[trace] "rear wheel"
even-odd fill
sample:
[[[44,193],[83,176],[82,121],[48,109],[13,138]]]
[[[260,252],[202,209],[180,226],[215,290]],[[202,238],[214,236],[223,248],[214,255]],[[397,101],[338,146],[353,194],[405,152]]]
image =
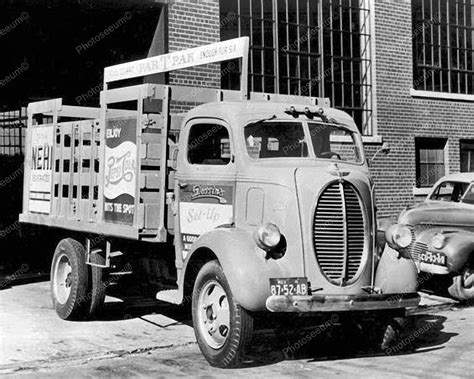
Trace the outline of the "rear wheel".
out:
[[[51,290],[53,306],[60,318],[67,320],[81,319],[87,316],[90,305],[90,297],[88,293],[88,283],[89,277],[88,272],[88,268],[85,262],[85,251],[83,245],[71,238],[67,238],[60,241],[56,248],[53,258],[51,270]]]
[[[253,331],[253,317],[235,301],[224,273],[218,261],[212,261],[205,264],[199,272],[194,286],[192,302],[192,312],[195,335],[202,353],[212,366],[224,368],[237,365],[251,339]]]
[[[467,301],[474,300],[474,269],[471,267],[466,267],[461,275],[455,276],[452,284],[448,289],[449,294],[453,297],[461,301]]]

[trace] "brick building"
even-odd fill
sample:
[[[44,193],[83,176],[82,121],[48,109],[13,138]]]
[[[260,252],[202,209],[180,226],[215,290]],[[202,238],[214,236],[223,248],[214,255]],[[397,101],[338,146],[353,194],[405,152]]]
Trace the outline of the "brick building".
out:
[[[437,179],[447,173],[474,170],[473,37],[474,14],[470,0],[452,0],[439,2],[435,0],[301,0],[297,1],[257,0],[201,0],[169,1],[169,51],[246,35],[251,37],[250,78],[249,88],[254,91],[275,92],[330,97],[331,104],[352,114],[363,134],[367,154],[370,158],[384,141],[392,147],[389,155],[378,155],[373,164],[377,193],[379,216],[395,216],[407,205],[420,201]],[[170,80],[176,82],[191,78],[196,83],[233,88],[238,84],[238,64],[229,73],[224,62],[220,72],[214,67],[173,74]]]
[[[474,170],[474,130],[470,122],[474,115],[473,74],[473,34],[474,14],[470,0],[149,0],[48,1],[17,0],[7,2],[0,16],[1,51],[9,51],[8,59],[0,61],[1,79],[5,78],[24,62],[28,63],[27,71],[0,86],[0,105],[16,109],[34,100],[63,96],[67,104],[97,106],[103,67],[131,60],[242,36],[250,36],[249,87],[251,91],[287,93],[330,98],[332,105],[352,114],[362,133],[369,158],[386,142],[392,147],[389,155],[378,155],[373,164],[377,190],[379,215],[394,216],[405,206],[422,199],[428,188],[441,176],[450,172]],[[222,88],[239,88],[239,63],[230,61],[145,78],[150,81]],[[99,34],[115,24],[113,31],[103,38]],[[176,107],[188,107],[188,103]]]

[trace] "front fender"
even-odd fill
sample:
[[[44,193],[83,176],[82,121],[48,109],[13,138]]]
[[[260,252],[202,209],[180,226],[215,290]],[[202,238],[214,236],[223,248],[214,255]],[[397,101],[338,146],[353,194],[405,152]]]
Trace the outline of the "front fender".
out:
[[[435,252],[435,253],[439,252],[447,256],[447,267],[449,272],[460,272],[465,266],[474,250],[474,233],[462,229],[452,228],[433,228],[420,233],[416,236],[416,240],[427,245],[428,251]],[[431,244],[432,238],[438,233],[442,233],[446,238],[446,245],[441,249],[435,249]]]
[[[203,235],[194,243],[190,254],[186,257],[184,269],[185,275],[197,254],[207,249],[212,251],[217,257],[224,271],[234,297],[239,304],[246,309],[252,311],[266,310],[265,303],[270,294],[269,278],[286,277],[291,273],[277,260],[271,259],[265,259],[266,253],[257,247],[251,233],[238,228],[217,228]]]
[[[375,286],[381,289],[382,293],[403,293],[416,292],[418,276],[418,272],[415,264],[412,260],[401,257],[397,251],[393,249],[387,244],[381,257],[376,271],[375,282]]]
[[[390,217],[380,217],[382,218],[377,218],[377,234],[376,238],[377,242],[377,248],[380,256],[383,251],[385,247],[386,243],[386,240],[385,235],[387,230],[392,226],[396,224],[396,220]]]

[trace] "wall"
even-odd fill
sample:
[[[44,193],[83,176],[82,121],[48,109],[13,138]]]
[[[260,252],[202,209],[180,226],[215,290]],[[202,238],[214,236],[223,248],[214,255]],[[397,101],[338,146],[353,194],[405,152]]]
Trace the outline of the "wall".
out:
[[[169,33],[169,52],[192,48],[201,45],[214,43],[220,41],[219,13],[219,0],[177,0],[170,1],[168,15],[169,25],[168,29]],[[210,64],[177,71],[170,73],[170,84],[182,84],[215,88],[220,88],[220,64]]]
[[[406,205],[421,201],[423,197],[414,198],[413,191],[416,181],[415,152],[415,137],[435,137],[448,138],[447,147],[450,158],[445,171],[459,172],[460,164],[459,139],[474,138],[474,103],[449,100],[415,98],[410,95],[410,90],[413,86],[413,72],[411,0],[376,0],[375,7],[376,101],[378,134],[393,147],[388,156],[379,155],[375,160],[373,170],[377,187],[378,208],[380,216],[396,216]],[[376,149],[372,145],[368,150],[372,153]]]
[[[415,137],[435,137],[448,138],[447,148],[448,156],[446,172],[458,172],[460,168],[459,139],[474,138],[474,130],[470,121],[474,118],[474,104],[460,101],[418,98],[410,96],[410,90],[413,86],[413,70],[411,4],[411,0],[376,0],[374,6],[375,32],[376,92],[377,126],[378,134],[392,147],[390,155],[378,155],[372,168],[377,188],[377,203],[380,216],[396,216],[405,206],[424,200],[419,196],[415,197],[413,190],[416,184],[415,149]],[[169,2],[169,52],[204,44],[218,42],[220,38],[219,25],[219,0],[180,0]],[[170,73],[170,83],[220,88],[220,65],[209,65]],[[366,147],[368,157],[371,157],[380,145],[369,143]],[[189,108],[188,104],[181,106],[182,110]]]

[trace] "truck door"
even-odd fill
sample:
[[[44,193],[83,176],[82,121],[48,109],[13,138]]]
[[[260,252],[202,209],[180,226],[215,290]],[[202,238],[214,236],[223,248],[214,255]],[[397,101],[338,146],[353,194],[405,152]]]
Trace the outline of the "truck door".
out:
[[[197,119],[188,123],[184,130],[184,136],[185,146],[181,145],[179,156],[179,168],[177,178],[177,191],[179,198],[178,223],[179,227],[178,239],[182,244],[183,260],[196,239],[201,235],[219,226],[233,223],[234,213],[236,166],[234,161],[232,137],[230,129],[227,124],[219,120],[209,119]]]

